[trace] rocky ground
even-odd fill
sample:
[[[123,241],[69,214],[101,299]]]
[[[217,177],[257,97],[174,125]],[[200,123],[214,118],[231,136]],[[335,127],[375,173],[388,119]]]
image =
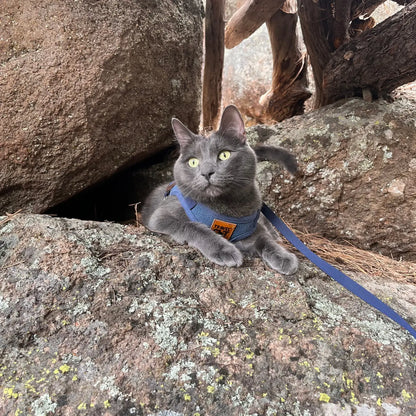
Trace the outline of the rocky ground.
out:
[[[296,275],[284,277],[269,269],[259,259],[247,259],[241,268],[222,268],[211,264],[192,249],[172,243],[139,227],[30,215],[17,215],[0,219],[0,415],[165,415],[413,415],[416,408],[416,342],[408,333],[348,293],[304,259]],[[406,317],[414,325],[416,321],[416,286],[355,273],[353,277]]]

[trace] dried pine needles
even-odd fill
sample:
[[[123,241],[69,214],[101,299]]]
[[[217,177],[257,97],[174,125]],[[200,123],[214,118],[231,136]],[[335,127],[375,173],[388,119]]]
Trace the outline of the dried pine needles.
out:
[[[403,282],[416,283],[416,264],[408,261],[398,261],[374,252],[359,249],[346,242],[343,244],[336,243],[318,235],[305,232],[296,231],[297,236],[314,252],[332,265],[337,266],[341,269],[355,272],[359,272],[374,276],[377,276]]]
[[[0,227],[2,226],[16,217],[22,210],[19,210],[12,214],[6,213],[6,215],[1,219],[0,220]]]

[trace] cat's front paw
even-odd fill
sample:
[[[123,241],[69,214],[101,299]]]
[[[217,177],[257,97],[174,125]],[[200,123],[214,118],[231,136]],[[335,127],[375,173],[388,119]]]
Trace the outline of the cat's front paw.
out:
[[[243,254],[232,244],[230,243],[226,245],[220,245],[216,247],[212,250],[208,250],[208,252],[203,252],[204,255],[210,260],[216,264],[223,266],[234,267],[239,267],[243,262]]]
[[[280,273],[287,275],[290,275],[295,273],[298,269],[298,260],[296,256],[292,253],[287,253],[287,257],[283,258],[282,262],[281,267]]]
[[[275,270],[282,274],[289,275],[293,274],[297,271],[298,267],[298,261],[297,257],[293,253],[285,252],[286,253],[281,253],[270,256],[265,256],[264,259],[269,266]]]

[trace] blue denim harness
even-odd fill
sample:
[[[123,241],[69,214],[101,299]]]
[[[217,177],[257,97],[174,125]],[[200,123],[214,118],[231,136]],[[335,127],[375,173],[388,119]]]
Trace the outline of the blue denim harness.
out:
[[[173,195],[176,196],[184,209],[188,217],[191,221],[205,224],[214,231],[232,242],[235,242],[246,238],[253,234],[256,228],[258,219],[260,214],[260,210],[256,211],[252,215],[243,217],[228,217],[212,210],[204,204],[196,202],[190,198],[184,197],[179,188],[175,185],[171,184],[167,189],[165,196]]]

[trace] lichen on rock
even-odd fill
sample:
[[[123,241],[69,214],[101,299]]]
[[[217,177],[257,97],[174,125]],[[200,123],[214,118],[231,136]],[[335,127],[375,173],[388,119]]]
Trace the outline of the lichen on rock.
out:
[[[259,182],[268,203],[282,215],[285,220],[299,229],[304,229],[332,239],[345,240],[360,248],[380,252],[385,255],[412,260],[416,260],[416,189],[413,179],[413,170],[416,141],[415,110],[414,103],[403,99],[390,103],[381,101],[369,103],[356,99],[339,102],[304,115],[294,117],[275,126],[256,126],[248,129],[247,133],[250,144],[263,143],[282,146],[291,149],[298,159],[300,170],[299,177],[282,180],[282,175],[276,175],[276,166],[266,163],[259,171]]]
[[[295,276],[285,277],[268,268],[259,259],[246,259],[241,268],[226,268],[213,265],[194,250],[136,227],[30,215],[17,215],[6,222],[0,220],[0,309],[0,414],[113,415],[196,415],[265,415],[298,414],[328,415],[334,412],[387,414],[397,408],[409,415],[416,405],[415,373],[416,343],[404,330],[372,310],[304,260]],[[373,276],[354,274],[354,278],[378,295],[412,322],[416,320],[416,290],[414,285],[384,280]]]

